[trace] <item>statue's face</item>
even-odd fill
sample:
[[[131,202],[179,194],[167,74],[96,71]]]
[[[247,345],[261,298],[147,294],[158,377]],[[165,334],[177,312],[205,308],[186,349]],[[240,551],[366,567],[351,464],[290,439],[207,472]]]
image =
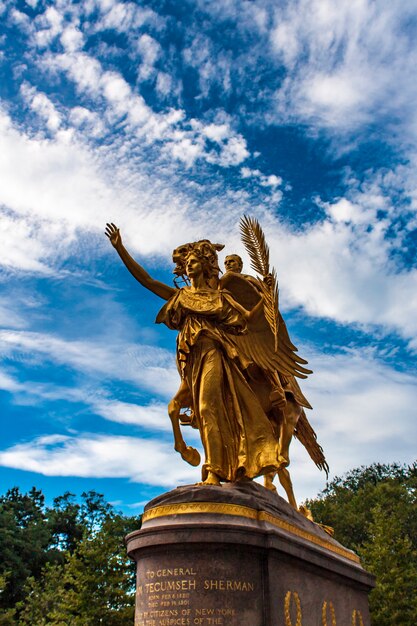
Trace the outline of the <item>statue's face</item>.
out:
[[[203,267],[201,262],[197,256],[192,254],[187,257],[186,262],[186,273],[189,278],[192,278],[202,274],[203,272]]]
[[[230,256],[226,256],[224,264],[225,266],[226,271],[229,271],[236,272],[240,273],[242,269],[242,262],[239,256],[237,255],[228,255]]]

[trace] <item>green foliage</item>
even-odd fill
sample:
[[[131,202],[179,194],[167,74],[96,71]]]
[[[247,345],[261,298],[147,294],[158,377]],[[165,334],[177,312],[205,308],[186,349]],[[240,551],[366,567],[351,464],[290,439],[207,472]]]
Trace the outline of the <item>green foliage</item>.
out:
[[[39,577],[43,568],[48,560],[48,550],[50,543],[50,536],[44,508],[44,497],[42,493],[34,488],[27,494],[21,494],[17,488],[13,488],[4,496],[0,498],[0,542],[2,553],[0,563],[0,575],[6,576],[6,583],[0,597],[0,608],[11,608],[15,603],[23,598],[23,586],[29,574]]]
[[[121,516],[95,492],[82,493],[82,503],[78,504],[72,494],[67,493],[55,499],[53,508],[45,508],[43,495],[34,489],[27,494],[21,494],[18,489],[11,489],[0,501],[1,558],[0,563],[0,626],[18,625],[91,626],[101,624],[120,626],[133,622],[134,604],[135,567],[127,557],[123,539],[126,534],[140,527],[140,518]]]
[[[358,553],[364,566],[377,576],[376,588],[370,595],[370,604],[373,626],[391,626],[396,623],[405,626],[415,626],[417,610],[417,464],[407,467],[396,464],[388,465],[375,464],[368,467],[361,467],[350,472],[344,477],[334,479],[316,500],[307,501],[307,505],[311,510],[315,520],[333,527],[335,531],[335,538]]]
[[[377,577],[377,585],[370,597],[370,607],[374,622],[379,626],[392,626],[392,624],[400,624],[405,626],[415,624],[417,613],[417,550],[415,549],[408,533],[403,527],[401,517],[377,504],[372,511],[372,519],[368,541],[364,544],[362,552],[364,566],[369,568]]]
[[[0,626],[12,626],[15,622],[15,616],[16,612],[14,608],[7,609],[0,609]],[[7,583],[7,579],[10,575],[10,572],[0,575],[0,599],[6,588]]]

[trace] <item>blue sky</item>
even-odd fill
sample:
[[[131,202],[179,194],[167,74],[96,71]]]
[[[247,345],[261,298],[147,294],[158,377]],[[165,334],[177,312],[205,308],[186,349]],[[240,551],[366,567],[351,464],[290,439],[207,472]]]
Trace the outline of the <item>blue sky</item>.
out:
[[[107,220],[120,226],[125,246],[156,277],[172,285],[171,250],[183,242],[206,238],[226,244],[224,252],[244,254],[239,237],[239,219],[244,213],[258,218],[263,225],[279,279],[281,308],[293,339],[315,372],[301,387],[315,409],[308,416],[326,453],[332,476],[370,462],[414,462],[417,436],[417,258],[417,89],[416,4],[410,1],[354,0],[154,1],[138,3],[103,0],[43,2],[0,2],[0,212],[2,243],[0,262],[0,384],[1,422],[0,475],[3,487],[42,487],[49,500],[65,491],[96,489],[126,512],[138,512],[145,501],[169,488],[198,481],[200,471],[185,464],[173,451],[166,405],[179,383],[174,359],[175,333],[152,323],[162,301],[143,290],[126,271],[103,233]],[[297,498],[313,497],[326,483],[299,442],[293,442],[291,469]],[[198,443],[197,433],[185,431],[188,441]]]

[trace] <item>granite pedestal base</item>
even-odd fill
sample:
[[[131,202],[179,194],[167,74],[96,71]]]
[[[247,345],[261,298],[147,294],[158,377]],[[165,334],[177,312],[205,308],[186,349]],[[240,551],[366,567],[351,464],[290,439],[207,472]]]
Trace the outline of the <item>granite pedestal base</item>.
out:
[[[216,486],[192,486],[178,488],[151,501],[145,509],[142,528],[126,537],[128,553],[137,563],[137,580],[135,626],[370,626],[367,595],[374,585],[374,578],[361,567],[358,557],[333,539],[318,526],[295,511],[282,498],[252,481]]]

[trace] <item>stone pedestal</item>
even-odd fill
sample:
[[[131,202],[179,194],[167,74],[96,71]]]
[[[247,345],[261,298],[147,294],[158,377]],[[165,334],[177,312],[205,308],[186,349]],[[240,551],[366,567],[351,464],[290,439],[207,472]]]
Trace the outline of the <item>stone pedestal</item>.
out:
[[[370,626],[367,595],[374,585],[374,578],[362,568],[356,555],[334,540],[317,525],[301,516],[279,496],[250,481],[221,486],[191,486],[178,488],[151,501],[145,509],[142,528],[126,537],[128,553],[137,563],[137,580],[135,626]]]

